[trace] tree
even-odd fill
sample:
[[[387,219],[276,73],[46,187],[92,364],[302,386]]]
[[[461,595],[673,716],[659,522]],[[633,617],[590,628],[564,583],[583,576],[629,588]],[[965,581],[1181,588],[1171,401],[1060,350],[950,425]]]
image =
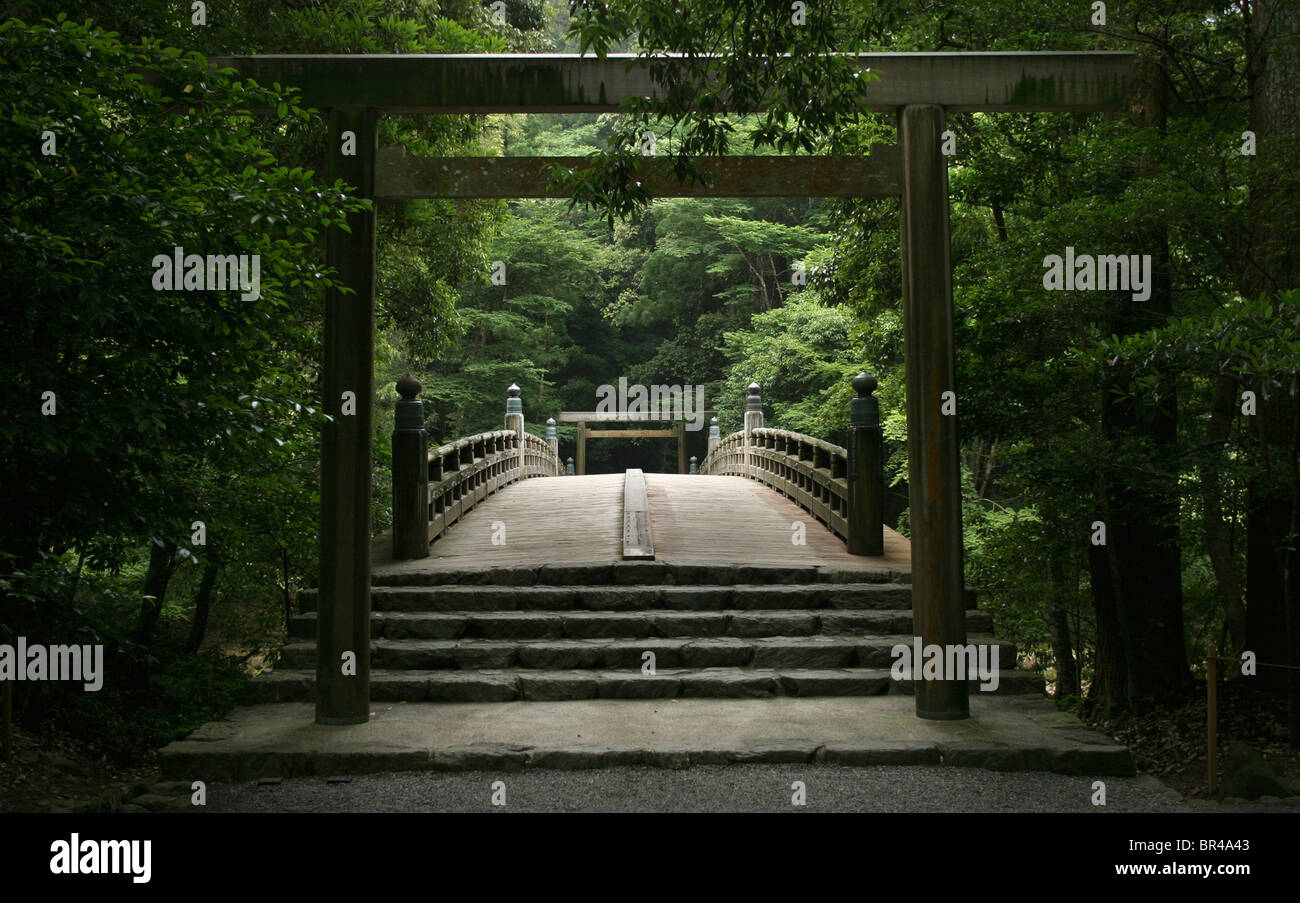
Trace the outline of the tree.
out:
[[[666,146],[679,180],[706,181],[696,157],[725,155],[736,143],[786,152],[811,152],[826,144],[834,145],[837,133],[858,118],[868,84],[878,76],[860,69],[844,52],[860,49],[855,34],[847,29],[849,4],[834,2],[811,5],[801,20],[786,3],[767,0],[698,0],[685,17],[680,4],[666,0],[572,0],[570,33],[582,54],[590,51],[602,58],[615,47],[634,40],[637,59],[661,91],[657,97],[629,98],[622,103],[624,116],[590,166],[564,175],[558,181],[572,194],[573,202],[601,210],[611,223],[645,208],[651,196],[633,176],[646,130]],[[763,113],[740,135],[733,115],[762,109]],[[666,65],[670,52],[685,56],[685,64]]]
[[[133,48],[89,27],[62,20],[52,26],[0,25],[9,52],[0,75],[0,90],[11,100],[0,120],[3,147],[5,302],[0,308],[3,354],[17,366],[6,373],[5,397],[24,400],[0,428],[0,446],[11,476],[0,490],[7,511],[2,544],[19,568],[31,567],[40,551],[80,547],[108,554],[104,538],[181,532],[165,525],[191,522],[172,463],[219,459],[230,468],[275,449],[282,433],[312,428],[312,384],[293,368],[311,350],[301,319],[331,279],[310,251],[323,232],[357,206],[340,185],[322,186],[310,171],[282,166],[253,136],[249,118],[235,112],[253,104],[280,108],[289,116],[306,116],[289,94],[210,75],[202,58],[147,42]],[[260,284],[250,291],[205,285],[199,268],[176,274],[190,289],[161,290],[160,260],[170,267],[178,247],[187,255],[233,255],[260,262]],[[261,379],[286,367],[297,389],[253,399]],[[181,89],[175,96],[144,81],[141,70]],[[58,153],[41,154],[46,135]]]

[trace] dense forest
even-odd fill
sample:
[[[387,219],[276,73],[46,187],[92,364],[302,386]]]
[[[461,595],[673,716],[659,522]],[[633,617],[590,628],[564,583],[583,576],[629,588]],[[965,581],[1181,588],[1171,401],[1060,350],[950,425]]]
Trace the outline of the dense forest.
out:
[[[297,590],[316,580],[322,299],[330,280],[321,236],[359,204],[348,185],[325,183],[324,126],[285,89],[208,74],[203,56],[234,53],[656,51],[721,52],[729,86],[775,79],[822,99],[753,116],[683,110],[670,99],[607,115],[388,116],[381,121],[380,146],[405,145],[408,155],[592,155],[599,165],[572,177],[572,201],[405,201],[380,204],[374,533],[391,524],[388,449],[399,377],[421,379],[432,444],[501,425],[507,385],[519,384],[530,431],[560,410],[592,410],[602,383],[701,384],[725,434],[739,427],[747,383],[761,383],[768,424],[843,442],[854,373],[877,374],[886,442],[889,525],[908,533],[898,199],[653,200],[610,180],[645,129],[658,136],[656,153],[682,160],[708,153],[857,153],[896,139],[893,115],[858,112],[843,68],[808,61],[828,51],[1123,50],[1139,53],[1152,101],[1122,114],[951,114],[950,188],[967,581],[1062,703],[1093,719],[1135,716],[1194,697],[1208,645],[1275,664],[1300,664],[1300,273],[1300,9],[1286,0],[1150,0],[1097,14],[1089,3],[893,0],[809,4],[806,24],[789,26],[789,3],[737,0],[595,2],[435,0],[236,0],[206,4],[206,21],[173,0],[0,1],[0,168],[4,420],[0,422],[0,628],[6,636],[80,636],[106,645],[115,681],[94,701],[48,684],[19,686],[13,715],[23,726],[71,729],[118,757],[170,740],[235,704],[245,675],[273,661]],[[261,254],[261,294],[146,291],[149,259],[170,248]],[[1124,291],[1045,291],[1045,259],[1068,253],[1150,255],[1149,298]],[[672,470],[676,450],[664,439],[590,445],[588,471]],[[1261,667],[1250,684],[1277,701],[1292,744],[1300,743],[1296,672]],[[573,454],[570,429],[561,424],[561,456]]]

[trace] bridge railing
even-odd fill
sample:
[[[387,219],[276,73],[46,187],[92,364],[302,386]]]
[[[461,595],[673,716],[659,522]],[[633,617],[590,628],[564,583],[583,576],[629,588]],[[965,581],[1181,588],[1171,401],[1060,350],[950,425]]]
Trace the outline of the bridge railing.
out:
[[[393,556],[397,559],[427,558],[430,544],[481,501],[502,487],[521,479],[562,475],[565,469],[557,454],[552,424],[548,424],[547,440],[525,431],[518,386],[510,386],[506,414],[507,428],[464,437],[428,451],[422,403],[416,400],[422,386],[408,375],[396,384],[402,400],[398,402],[393,440]]]
[[[851,554],[883,555],[883,453],[878,404],[871,394],[877,384],[875,378],[863,372],[852,380],[857,394],[851,405],[850,447],[846,448],[806,434],[764,427],[759,384],[750,384],[744,428],[725,437],[719,436],[716,425],[711,428],[709,452],[697,468],[700,474],[744,476],[756,480],[784,494],[845,541]]]
[[[745,431],[741,430],[724,438],[718,447],[706,457],[700,469],[701,473],[749,476],[775,489],[794,501],[847,542],[849,509],[848,454],[846,448],[803,434],[779,429],[760,428],[750,431],[747,444]]]

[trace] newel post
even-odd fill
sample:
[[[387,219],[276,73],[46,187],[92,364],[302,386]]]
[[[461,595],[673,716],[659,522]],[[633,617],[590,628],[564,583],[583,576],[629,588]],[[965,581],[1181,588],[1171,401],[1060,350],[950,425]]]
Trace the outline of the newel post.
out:
[[[689,474],[698,474],[698,460],[697,456],[691,456],[689,460]]]
[[[394,559],[413,559],[427,557],[429,553],[428,486],[428,454],[422,402],[417,399],[422,387],[420,382],[408,374],[397,382],[396,387],[401,399],[396,403],[394,431],[392,437],[393,553]]]
[[[744,475],[751,478],[754,471],[753,464],[752,449],[754,441],[752,435],[754,430],[762,428],[764,424],[761,397],[761,386],[756,382],[752,382],[748,387],[748,392],[743,430],[744,464]]]
[[[546,425],[546,439],[552,453],[558,460],[558,439],[556,422],[554,418],[548,418]]]
[[[526,475],[525,464],[525,424],[520,389],[517,385],[512,383],[507,390],[508,396],[506,404],[505,423],[505,429],[516,433],[517,439],[517,464],[520,480]]]
[[[879,421],[879,403],[871,394],[877,386],[877,378],[862,371],[851,381],[856,394],[851,402],[850,423],[851,433],[848,451],[848,552],[857,555],[883,555],[883,467],[882,434]]]
[[[708,438],[707,451],[710,454],[717,448],[721,441],[720,428],[718,419],[715,415],[710,421]]]

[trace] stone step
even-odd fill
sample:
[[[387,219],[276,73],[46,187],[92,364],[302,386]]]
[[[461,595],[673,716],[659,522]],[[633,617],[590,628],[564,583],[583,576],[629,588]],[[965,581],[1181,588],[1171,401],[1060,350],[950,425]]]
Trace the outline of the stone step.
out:
[[[750,584],[703,586],[610,586],[598,585],[505,587],[462,585],[430,587],[372,587],[372,611],[437,611],[444,612],[565,611],[569,610],[635,612],[666,609],[678,611],[838,609],[853,610],[911,610],[911,586],[897,583],[847,583],[770,585]],[[316,608],[316,591],[305,590],[300,593],[300,611],[310,611]]]
[[[651,637],[776,636],[900,634],[912,631],[913,614],[906,610],[759,610],[678,611],[665,608],[635,612],[563,610],[557,611],[428,612],[416,611],[374,611],[371,618],[371,635],[375,638],[398,639],[541,639],[619,637]],[[317,614],[311,612],[295,616],[290,626],[291,637],[305,639],[317,638]],[[971,610],[965,614],[968,633],[992,633],[992,616],[987,612]]]
[[[910,571],[895,568],[800,565],[742,565],[692,562],[629,561],[525,566],[431,567],[427,561],[416,561],[387,564],[375,569],[371,583],[377,586],[494,585],[500,586],[565,585],[701,585],[886,582],[910,583]]]
[[[659,669],[654,676],[644,676],[637,670],[509,669],[464,671],[409,671],[375,670],[371,672],[371,699],[375,702],[502,702],[520,700],[548,700],[682,698],[704,697],[721,698],[869,696],[912,693],[911,680],[894,681],[886,668],[781,669],[695,668],[691,669]],[[252,703],[315,701],[315,671],[286,668],[258,676],[249,685]],[[1041,675],[1033,672],[1003,671],[993,695],[1042,694],[1044,686]],[[972,680],[970,695],[985,695]]]
[[[749,763],[861,766],[956,766],[1004,771],[1051,771],[1086,778],[1085,789],[1098,777],[1135,775],[1131,754],[1040,696],[972,693],[970,721],[940,721],[916,718],[913,697],[893,692],[870,697],[774,697],[743,699],[597,699],[508,704],[460,702],[374,702],[367,725],[348,728],[315,726],[313,705],[299,701],[242,707],[162,750],[158,762],[165,780],[252,781],[258,779],[413,771],[484,771],[510,780],[509,773],[547,769],[603,769],[625,766],[672,768]],[[789,797],[790,775],[773,788]],[[933,773],[926,780],[943,784],[947,776]],[[810,799],[818,790],[809,782]]]
[[[625,669],[640,672],[646,651],[653,652],[656,669],[728,667],[747,668],[889,668],[894,661],[891,651],[897,643],[911,647],[914,638],[906,634],[870,637],[832,636],[685,637],[628,639],[614,638],[557,639],[468,639],[460,640],[380,639],[372,640],[370,663],[373,669],[404,670],[543,669]],[[305,669],[316,667],[316,643],[297,641],[283,647],[281,665],[287,668]],[[999,662],[1012,669],[1016,661],[1014,644],[997,640],[991,634],[970,634],[968,643],[998,645]]]

